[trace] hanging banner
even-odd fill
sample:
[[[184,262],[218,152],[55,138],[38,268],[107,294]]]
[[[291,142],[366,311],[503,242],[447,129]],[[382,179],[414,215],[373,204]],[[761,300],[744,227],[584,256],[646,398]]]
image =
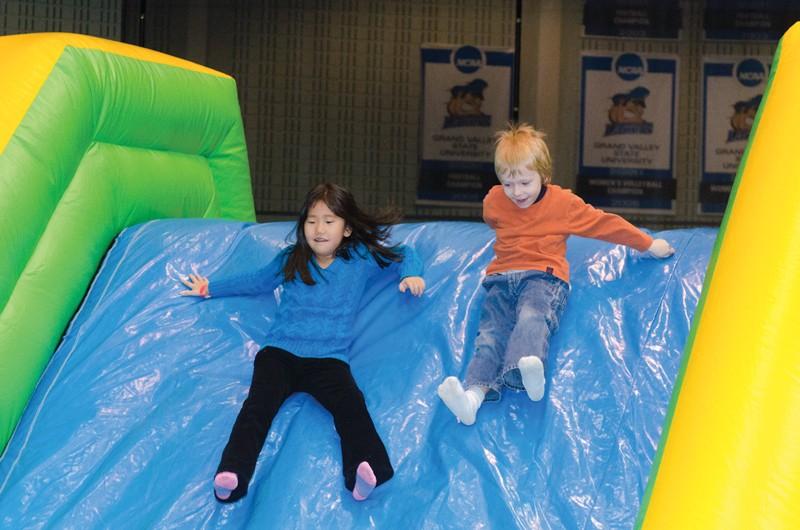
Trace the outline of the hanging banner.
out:
[[[678,0],[586,0],[584,4],[583,19],[585,36],[604,36],[632,38],[652,38],[678,39],[681,26],[681,11]]]
[[[674,213],[675,197],[674,154],[678,56],[652,54],[585,52],[582,56],[581,105],[581,125],[577,192],[587,201],[596,206],[623,212]]]
[[[800,19],[800,3],[796,0],[706,0],[706,5],[704,13],[704,30],[706,39],[778,41],[785,31],[795,22]]]
[[[510,119],[512,110],[513,50],[463,46],[424,45],[421,50],[423,91],[422,91],[419,177],[417,199],[417,204],[457,206],[461,205],[480,206],[485,195],[496,182],[493,160],[494,148],[494,133],[503,128]]]
[[[703,142],[699,213],[724,213],[733,181],[743,154],[756,113],[766,87],[771,61],[770,57],[704,57],[703,62]]]

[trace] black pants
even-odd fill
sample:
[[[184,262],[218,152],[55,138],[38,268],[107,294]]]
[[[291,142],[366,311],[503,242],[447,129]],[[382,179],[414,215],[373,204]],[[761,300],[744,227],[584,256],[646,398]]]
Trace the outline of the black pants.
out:
[[[228,471],[238,474],[238,487],[225,502],[233,502],[246,495],[257,461],[272,422],[283,402],[294,392],[305,392],[312,396],[332,414],[336,430],[341,440],[343,472],[346,488],[351,491],[355,484],[356,469],[361,462],[368,461],[374,472],[379,485],[389,480],[394,472],[386,450],[375,428],[366,406],[363,395],[355,383],[348,364],[336,359],[303,358],[277,348],[266,347],[257,354],[249,393],[239,413],[222,456],[217,472]]]

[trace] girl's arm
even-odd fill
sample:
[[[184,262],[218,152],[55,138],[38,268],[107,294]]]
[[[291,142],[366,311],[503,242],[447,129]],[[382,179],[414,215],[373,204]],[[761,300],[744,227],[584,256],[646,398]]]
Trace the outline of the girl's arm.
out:
[[[180,291],[179,294],[183,296],[198,296],[207,298],[209,297],[208,290],[209,281],[206,277],[195,274],[189,274],[188,276],[180,278],[181,282],[189,288],[189,290]]]
[[[424,279],[420,276],[413,276],[409,277],[406,277],[402,279],[398,287],[401,292],[406,292],[407,289],[415,296],[420,297],[423,293],[425,288],[425,284]]]
[[[181,280],[190,290],[178,293],[185,296],[219,297],[235,295],[256,295],[272,291],[282,283],[283,277],[283,266],[285,262],[286,254],[285,249],[266,265],[252,272],[227,277],[223,276],[209,279],[200,275],[191,274]]]
[[[420,296],[424,291],[425,287],[425,283],[422,277],[423,271],[423,267],[422,263],[414,249],[408,246],[402,245],[398,245],[393,249],[402,255],[402,260],[399,262],[394,262],[384,268],[380,267],[377,263],[374,258],[364,246],[357,248],[356,253],[369,264],[369,268],[375,273],[385,269],[395,271],[399,274],[401,281],[398,287],[401,292],[409,291],[416,296]]]
[[[403,256],[403,260],[400,263],[400,278],[413,277],[421,277],[424,271],[423,265],[416,251],[411,247],[404,245],[397,245],[396,250]]]
[[[398,288],[401,292],[409,291],[415,296],[421,296],[425,288],[425,283],[422,277],[423,271],[423,265],[418,255],[413,248],[404,245],[400,245],[395,249],[402,254],[403,259],[400,265],[400,273],[401,281]]]

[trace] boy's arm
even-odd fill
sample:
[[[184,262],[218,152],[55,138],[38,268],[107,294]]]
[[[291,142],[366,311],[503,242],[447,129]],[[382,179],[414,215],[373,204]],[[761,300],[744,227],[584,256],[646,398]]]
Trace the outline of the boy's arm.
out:
[[[665,258],[670,256],[674,254],[675,250],[666,240],[662,239],[654,239],[651,245],[648,250],[652,255],[658,258]]]
[[[569,193],[570,202],[568,206],[568,233],[629,246],[643,252],[648,251],[653,244],[654,240],[651,236],[642,231],[618,215],[605,212],[585,203],[579,196]]]
[[[483,200],[482,216],[484,221],[491,229],[496,230],[496,215],[494,209],[493,199],[492,201],[491,193],[488,193]]]

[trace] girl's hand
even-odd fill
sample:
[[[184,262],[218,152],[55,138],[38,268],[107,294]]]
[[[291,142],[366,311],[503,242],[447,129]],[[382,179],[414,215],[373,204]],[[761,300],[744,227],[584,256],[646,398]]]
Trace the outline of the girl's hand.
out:
[[[412,276],[403,278],[399,285],[399,290],[402,292],[406,292],[408,289],[414,295],[418,297],[422,295],[424,291],[425,287],[425,282],[423,278],[418,276]]]
[[[675,253],[675,249],[671,247],[667,241],[663,239],[655,239],[652,243],[648,250],[654,257],[661,258],[666,258],[673,255]]]
[[[185,296],[198,296],[207,298],[210,296],[208,288],[209,280],[203,276],[195,274],[190,274],[186,277],[180,278],[183,284],[190,288],[190,290],[186,290],[179,292],[180,295]]]

